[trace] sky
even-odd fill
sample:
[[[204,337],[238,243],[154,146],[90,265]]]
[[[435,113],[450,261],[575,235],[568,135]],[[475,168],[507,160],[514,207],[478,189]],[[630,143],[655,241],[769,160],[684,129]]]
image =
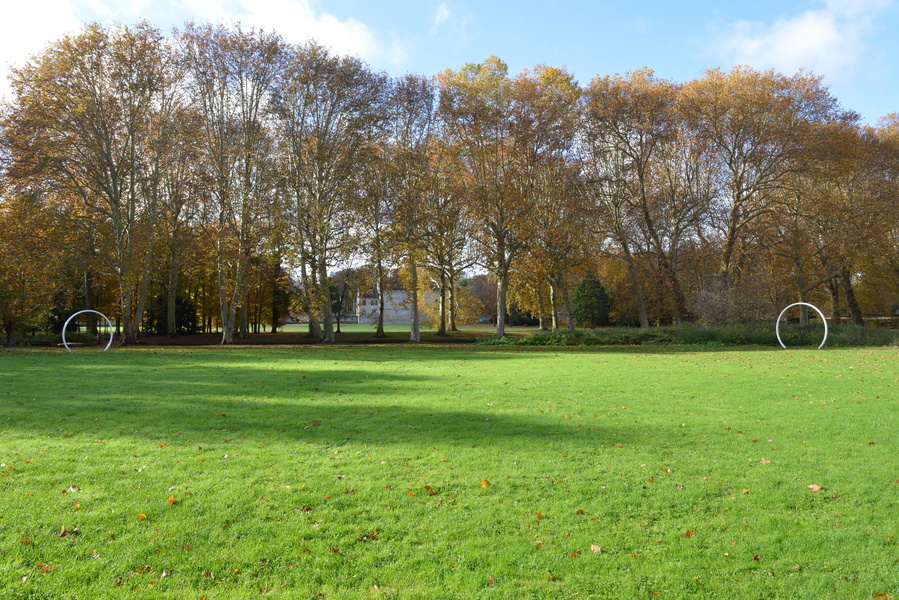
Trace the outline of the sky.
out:
[[[899,0],[757,0],[743,3],[702,0],[661,1],[651,0],[200,0],[5,0],[0,25],[0,96],[9,97],[7,78],[10,67],[21,65],[62,35],[78,32],[87,22],[134,24],[144,19],[168,34],[188,21],[233,24],[276,32],[290,42],[300,43],[312,38],[342,54],[357,54],[373,68],[395,76],[411,72],[432,75],[496,55],[508,64],[511,75],[540,64],[566,68],[585,86],[592,78],[649,67],[660,77],[683,83],[701,77],[706,69],[746,64],[760,70],[774,69],[791,76],[801,68],[823,77],[823,82],[844,107],[858,112],[866,123],[875,124],[880,117],[899,112]]]

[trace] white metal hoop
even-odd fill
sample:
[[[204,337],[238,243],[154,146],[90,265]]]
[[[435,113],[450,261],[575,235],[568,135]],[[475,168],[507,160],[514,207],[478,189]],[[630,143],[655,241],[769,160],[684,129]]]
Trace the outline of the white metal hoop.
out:
[[[828,328],[827,321],[822,311],[812,304],[804,302],[796,302],[783,309],[776,322],[776,336],[781,346],[785,349],[786,347],[782,340],[779,333],[779,327],[780,321],[786,311],[795,306],[806,306],[815,310],[822,319],[824,326],[824,337],[818,349],[822,348],[826,342],[828,334]]]
[[[94,313],[103,317],[106,321],[108,325],[110,333],[109,341],[107,345],[104,349],[104,352],[108,350],[112,343],[114,335],[113,326],[109,318],[99,311],[87,309],[79,311],[70,316],[65,323],[62,332],[62,338],[63,344],[69,353],[71,350],[66,341],[65,332],[70,321],[77,316],[84,313]]]

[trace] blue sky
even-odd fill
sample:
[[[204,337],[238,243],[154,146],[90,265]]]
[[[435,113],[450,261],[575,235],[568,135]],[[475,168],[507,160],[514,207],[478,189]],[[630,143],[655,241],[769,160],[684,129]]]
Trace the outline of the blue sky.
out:
[[[358,54],[374,68],[396,75],[414,71],[430,75],[496,54],[509,64],[512,74],[541,63],[566,67],[585,85],[593,76],[627,72],[648,65],[659,76],[681,82],[700,77],[706,68],[747,64],[759,69],[773,68],[791,75],[802,67],[824,77],[824,82],[845,107],[859,112],[869,124],[899,108],[899,0],[821,0],[785,1],[757,0],[743,4],[704,0],[661,1],[559,0],[480,1],[465,0],[24,0],[4,9],[0,30],[0,67],[4,75],[0,93],[5,94],[7,66],[20,64],[55,38],[90,21],[132,23],[144,18],[166,32],[188,20],[219,22],[241,21],[242,25],[277,31],[288,40],[299,42],[312,37],[340,52]]]

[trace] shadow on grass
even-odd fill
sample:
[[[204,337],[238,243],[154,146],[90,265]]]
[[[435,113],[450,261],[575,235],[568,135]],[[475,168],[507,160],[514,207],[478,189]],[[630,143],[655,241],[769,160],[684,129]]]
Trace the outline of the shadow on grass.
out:
[[[447,388],[445,377],[421,375],[420,367],[408,374],[374,369],[283,369],[261,368],[242,364],[226,369],[211,369],[209,365],[181,366],[170,370],[142,365],[104,364],[94,360],[89,364],[34,368],[31,375],[47,378],[40,384],[35,383],[26,397],[0,396],[3,419],[0,435],[11,433],[58,438],[83,438],[107,440],[123,437],[200,444],[220,438],[244,438],[286,443],[439,444],[489,445],[513,438],[536,439],[568,439],[577,435],[587,446],[622,441],[628,436],[614,428],[581,428],[541,412],[488,407],[489,395],[484,399],[484,409],[473,409],[471,400],[459,400],[462,387]]]

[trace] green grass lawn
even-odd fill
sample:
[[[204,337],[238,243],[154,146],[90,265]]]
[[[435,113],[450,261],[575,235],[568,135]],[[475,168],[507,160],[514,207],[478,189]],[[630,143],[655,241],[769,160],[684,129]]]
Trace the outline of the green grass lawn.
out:
[[[503,598],[859,598],[899,596],[899,373],[896,349],[785,350],[766,348],[711,350],[666,347],[553,349],[520,347],[395,345],[390,346],[159,348],[6,351],[0,354],[0,598]]]

